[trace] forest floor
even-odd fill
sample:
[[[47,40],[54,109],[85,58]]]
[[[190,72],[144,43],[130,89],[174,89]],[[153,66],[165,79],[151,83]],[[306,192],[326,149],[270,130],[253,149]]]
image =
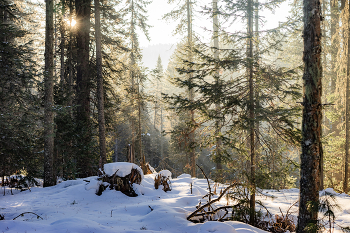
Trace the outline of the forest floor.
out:
[[[53,187],[34,187],[29,190],[21,192],[14,190],[12,196],[10,189],[1,189],[0,204],[0,213],[6,219],[0,221],[0,232],[9,232],[78,233],[86,233],[93,232],[97,233],[118,232],[128,233],[135,232],[140,232],[205,233],[221,232],[228,233],[259,233],[266,232],[238,221],[192,223],[185,218],[196,209],[199,201],[208,192],[206,179],[192,178],[188,175],[184,174],[175,179],[171,180],[172,190],[168,192],[154,188],[154,174],[145,175],[141,185],[134,185],[138,197],[129,197],[118,191],[106,189],[101,196],[96,196],[96,176],[83,179],[64,181]],[[257,199],[262,201],[272,215],[286,213],[290,207],[291,219],[296,220],[297,212],[297,204],[291,207],[298,199],[299,189],[289,189],[287,190],[263,190]],[[350,226],[350,196],[345,194],[338,194],[330,189],[326,190],[332,194],[340,208],[335,210],[336,224],[334,232],[341,232],[339,226]],[[218,185],[217,191],[225,187],[224,185]],[[221,204],[225,205],[227,200],[223,197]],[[193,184],[191,193],[190,183]],[[202,200],[202,204],[206,202]]]

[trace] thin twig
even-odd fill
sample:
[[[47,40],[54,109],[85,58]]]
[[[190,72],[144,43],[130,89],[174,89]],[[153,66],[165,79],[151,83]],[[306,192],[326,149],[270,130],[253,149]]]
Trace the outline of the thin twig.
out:
[[[23,213],[22,213],[13,219],[14,220],[21,216],[24,216],[24,214],[30,214],[28,213],[36,215],[38,219],[39,218],[43,220],[43,218],[35,213],[31,212],[25,212]]]
[[[189,220],[199,212],[203,211],[204,209],[205,208],[212,205],[214,203],[220,200],[229,189],[233,187],[238,185],[237,181],[236,183],[235,181],[234,183],[230,185],[226,188],[224,190],[221,195],[217,198],[212,200],[204,205],[200,207],[187,217],[187,220]]]
[[[211,195],[212,195],[210,183],[208,178],[201,167],[197,164],[196,164],[202,172],[206,179],[208,184],[209,194],[209,203],[211,200]]]

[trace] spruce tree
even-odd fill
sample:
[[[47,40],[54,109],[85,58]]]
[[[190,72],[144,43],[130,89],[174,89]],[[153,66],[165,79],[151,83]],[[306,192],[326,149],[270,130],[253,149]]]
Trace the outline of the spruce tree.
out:
[[[218,143],[215,136],[216,122],[220,119],[222,123],[222,136],[223,148],[227,147],[222,156],[224,162],[235,164],[240,169],[243,180],[248,186],[251,195],[249,221],[252,225],[256,225],[255,212],[255,202],[254,198],[256,186],[256,148],[258,143],[269,148],[272,140],[266,140],[273,131],[274,137],[289,141],[288,145],[296,145],[300,137],[300,132],[297,128],[297,120],[300,108],[296,102],[300,96],[296,70],[282,65],[276,65],[261,57],[268,52],[277,52],[281,47],[281,41],[284,36],[285,29],[279,28],[267,32],[265,38],[257,38],[261,42],[258,49],[253,43],[258,32],[253,33],[253,13],[254,5],[253,1],[248,1],[248,8],[245,1],[225,1],[220,13],[231,24],[236,23],[238,19],[231,16],[244,14],[247,31],[238,33],[232,33],[226,32],[221,35],[223,48],[220,47],[220,58],[212,54],[214,48],[199,42],[193,48],[195,59],[191,61],[183,59],[177,70],[181,76],[190,73],[193,77],[191,81],[185,81],[178,75],[177,84],[181,87],[191,87],[196,93],[196,97],[193,102],[180,95],[169,97],[177,110],[194,110],[198,112],[198,116],[195,127],[200,128],[203,133],[203,139],[200,143],[204,147],[209,147]],[[220,70],[221,82],[217,82],[214,77]],[[263,150],[264,157],[275,151]],[[207,12],[212,15],[214,10],[206,7]],[[274,6],[277,2],[272,2],[268,4]],[[285,24],[285,28],[290,27],[289,24]],[[218,114],[218,106],[220,106],[220,114]],[[255,136],[259,132],[259,137]]]
[[[141,125],[141,105],[140,86],[142,83],[144,78],[141,67],[139,65],[142,57],[140,49],[137,31],[138,29],[142,31],[148,40],[149,38],[148,30],[150,26],[147,23],[147,13],[146,6],[151,2],[142,0],[128,0],[126,3],[126,7],[123,13],[125,18],[128,17],[129,24],[127,24],[128,30],[128,40],[130,44],[129,60],[128,69],[129,69],[130,85],[129,90],[131,94],[130,113],[130,118],[132,131],[131,142],[132,140],[131,155],[130,162],[136,162],[137,158],[139,161],[144,160],[142,153]],[[135,149],[137,148],[138,155],[135,154]]]
[[[193,13],[193,8],[196,3],[189,0],[187,0],[182,2],[180,1],[176,8],[171,11],[163,16],[163,19],[169,20],[171,19],[176,20],[180,20],[174,32],[175,33],[179,33],[183,34],[183,33],[187,32],[187,38],[186,36],[187,44],[187,60],[190,64],[193,59]],[[196,156],[195,152],[196,148],[195,135],[194,131],[190,129],[195,123],[194,119],[195,115],[194,111],[190,109],[188,113],[187,120],[189,127],[187,130],[186,137],[188,137],[187,151],[189,162],[189,166],[191,170],[191,174],[194,178],[196,175]],[[188,97],[190,101],[194,101],[194,91],[189,84],[188,89]],[[192,74],[187,72],[187,79],[190,84],[192,80]],[[174,0],[169,0],[168,2],[169,4],[174,3]],[[183,29],[186,28],[186,31]]]
[[[321,54],[321,20],[322,16],[320,0],[306,0],[304,3],[304,28],[303,32],[304,44],[304,54],[303,58],[304,64],[304,69],[303,80],[304,84],[303,98],[302,139],[301,144],[302,148],[300,174],[300,191],[299,210],[297,232],[306,232],[315,231],[318,223],[318,213],[320,170],[320,160],[322,152],[322,146],[321,141],[322,131],[321,127],[322,119],[322,106],[321,102],[322,86],[321,77],[322,77]]]
[[[52,186],[56,184],[56,176],[54,173],[54,119],[53,111],[54,103],[53,97],[54,76],[54,55],[53,51],[54,47],[54,29],[53,14],[54,10],[53,1],[46,1],[46,13],[45,48],[45,72],[44,76],[45,90],[45,99],[44,103],[45,107],[44,128],[45,128],[44,137],[45,142],[44,151],[44,159],[45,157],[44,166],[44,187],[48,186]]]
[[[78,177],[84,177],[94,175],[97,170],[94,166],[94,158],[90,148],[92,142],[90,112],[90,103],[91,77],[89,67],[89,63],[90,59],[89,55],[90,33],[91,1],[92,0],[75,0],[77,30],[76,34],[77,56],[77,67],[76,80],[77,90],[76,94],[77,108],[76,119],[77,123],[76,125],[78,150],[76,159],[77,163],[77,169]]]
[[[24,28],[23,23],[28,23],[31,15],[20,10],[16,2],[7,0],[1,0],[0,3],[0,139],[0,175],[4,180],[4,176],[8,176],[22,169],[26,170],[29,176],[34,176],[38,177],[43,175],[43,155],[37,151],[42,151],[43,142],[41,136],[43,132],[40,126],[41,115],[39,97],[34,91],[38,87],[37,72],[37,65],[34,61],[35,56],[30,38],[30,33]]]
[[[100,155],[100,159],[99,168],[103,170],[104,165],[107,161],[106,155],[106,151],[105,128],[104,105],[103,79],[102,72],[102,55],[101,36],[100,13],[100,0],[94,0],[95,10],[95,26],[96,48],[96,53],[97,87],[98,109],[98,117],[99,133]]]

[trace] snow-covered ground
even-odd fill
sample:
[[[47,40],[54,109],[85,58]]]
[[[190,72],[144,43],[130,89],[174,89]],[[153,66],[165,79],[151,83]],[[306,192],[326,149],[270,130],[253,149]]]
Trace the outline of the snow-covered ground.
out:
[[[240,222],[233,221],[225,222],[210,222],[195,224],[185,219],[195,208],[202,196],[207,193],[207,181],[203,179],[192,178],[188,175],[184,174],[175,179],[171,180],[173,190],[167,193],[160,189],[154,190],[154,180],[155,174],[145,175],[141,184],[134,187],[139,196],[135,197],[129,197],[118,191],[106,189],[100,197],[96,195],[96,177],[91,177],[84,179],[65,181],[55,186],[44,188],[39,187],[30,189],[31,191],[17,192],[13,195],[6,189],[6,196],[0,195],[0,213],[6,218],[0,222],[0,232],[28,232],[86,233],[93,232],[97,233],[114,232],[164,232],[211,233],[215,232],[240,233],[260,233],[264,231]],[[280,207],[283,213],[298,199],[298,189],[279,190],[264,190],[265,196],[259,197],[272,214],[280,214]],[[343,226],[350,226],[350,196],[343,194],[336,194],[336,199],[341,208],[336,211],[337,223]],[[191,194],[190,187],[191,182],[193,186],[193,194]],[[295,211],[298,207],[292,207],[291,212]],[[2,188],[0,193],[4,193]],[[296,212],[292,215],[297,216]]]

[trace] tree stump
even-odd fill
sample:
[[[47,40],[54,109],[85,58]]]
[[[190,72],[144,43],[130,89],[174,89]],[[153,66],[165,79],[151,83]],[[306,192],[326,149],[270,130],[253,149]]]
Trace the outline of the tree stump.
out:
[[[131,197],[135,197],[138,196],[133,188],[133,184],[135,183],[140,185],[142,180],[143,176],[142,170],[137,166],[138,165],[127,163],[120,163],[121,165],[121,168],[116,170],[111,176],[111,169],[109,169],[107,173],[103,172],[102,171],[102,176],[100,178],[102,181],[96,194],[101,195],[103,191],[107,188],[113,189],[117,191],[121,191],[124,194]],[[126,168],[122,166],[122,165],[124,165],[129,166],[130,170],[129,174],[124,175],[127,173],[129,172],[125,172]]]
[[[172,190],[171,185],[171,180],[170,182],[171,176],[171,172],[167,170],[161,170],[155,177],[155,189],[158,189],[160,186],[161,184],[163,187],[163,191],[167,192]]]

